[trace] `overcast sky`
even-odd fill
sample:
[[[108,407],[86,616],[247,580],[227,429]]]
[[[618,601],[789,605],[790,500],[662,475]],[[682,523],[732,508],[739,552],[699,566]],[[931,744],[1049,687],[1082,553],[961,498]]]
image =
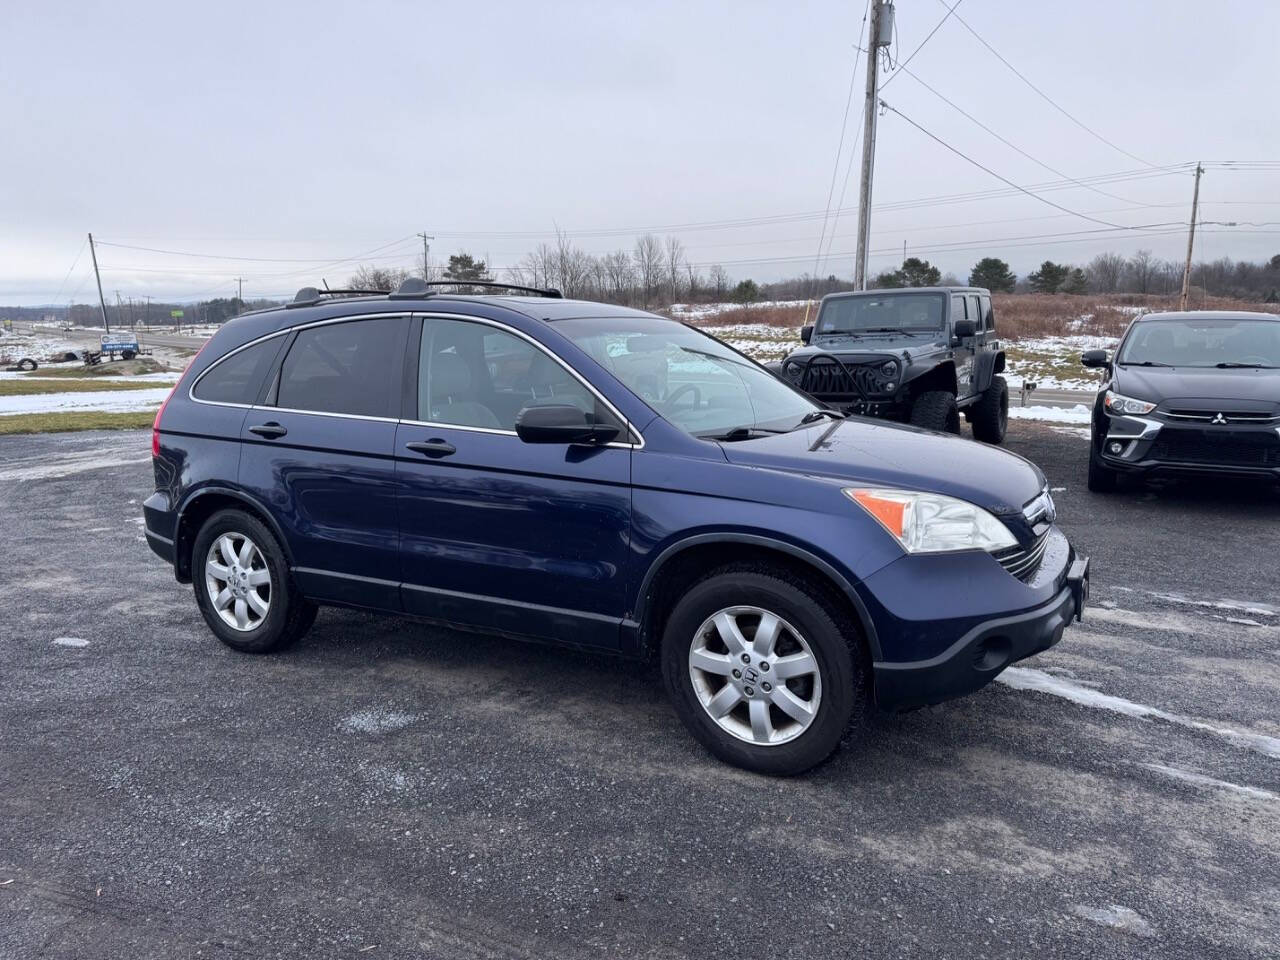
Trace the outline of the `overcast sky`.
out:
[[[243,276],[245,296],[288,295],[303,284],[346,280],[358,262],[407,267],[421,262],[417,230],[434,234],[433,258],[464,248],[505,268],[560,226],[592,253],[631,247],[638,232],[677,233],[694,264],[722,263],[734,278],[771,279],[813,271],[865,2],[509,2],[111,3],[0,3],[0,304],[94,299],[87,250],[71,270],[88,230],[105,242],[208,255],[200,258],[103,245],[98,252],[107,296],[175,298],[232,294]],[[1072,179],[1135,171],[1144,176],[1120,182],[1043,193],[1056,204],[1114,225],[1173,224],[1144,233],[1066,233],[1108,229],[1023,195],[902,207],[903,202],[1006,188],[890,112],[880,118],[871,271],[897,265],[903,247],[963,277],[979,255],[1003,256],[1021,276],[1045,258],[1082,263],[1103,249],[1183,255],[1192,177],[1151,169],[1192,160],[1280,160],[1276,62],[1280,3],[1264,0],[1040,3],[1026,0],[962,0],[955,13],[1052,99],[1116,147],[1105,145],[1039,98],[954,18],[944,23],[908,65],[913,73],[1022,150]],[[1202,183],[1203,219],[1267,224],[1250,228],[1207,227],[1197,239],[1197,258],[1267,258],[1280,249],[1280,173],[1213,169]],[[898,73],[883,91],[884,99],[932,133],[1012,182],[1030,186],[1060,179],[968,120],[907,74]],[[896,58],[903,60],[947,12],[940,0],[898,0]],[[851,276],[857,200],[856,161],[828,258],[818,270]],[[848,156],[861,110],[861,65],[844,147]],[[833,206],[845,188],[842,158]],[[378,248],[368,260],[333,263]]]

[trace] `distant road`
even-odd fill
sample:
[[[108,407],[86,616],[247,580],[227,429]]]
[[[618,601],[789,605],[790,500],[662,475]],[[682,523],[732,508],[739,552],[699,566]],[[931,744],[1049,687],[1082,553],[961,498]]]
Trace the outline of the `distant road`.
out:
[[[99,344],[101,334],[93,330],[74,328],[66,331],[55,327],[37,327],[28,323],[15,323],[13,329],[36,336],[45,336],[56,335],[80,346],[91,347]],[[160,346],[186,348],[198,348],[208,339],[207,337],[147,331],[145,328],[137,332],[140,346]]]

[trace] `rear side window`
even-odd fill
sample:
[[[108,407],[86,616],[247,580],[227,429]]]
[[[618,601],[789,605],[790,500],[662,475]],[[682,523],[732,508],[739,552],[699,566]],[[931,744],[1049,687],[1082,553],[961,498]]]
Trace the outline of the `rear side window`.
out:
[[[256,402],[260,388],[283,342],[283,337],[276,336],[232,353],[209,369],[195,384],[193,395],[196,399],[210,402],[244,404],[249,405]]]
[[[300,331],[282,365],[277,402],[279,408],[374,417],[395,417],[398,410],[397,394],[406,331],[404,318],[386,317],[317,326]]]
[[[995,331],[995,320],[990,297],[982,294],[980,301],[983,316],[984,328],[989,331]]]

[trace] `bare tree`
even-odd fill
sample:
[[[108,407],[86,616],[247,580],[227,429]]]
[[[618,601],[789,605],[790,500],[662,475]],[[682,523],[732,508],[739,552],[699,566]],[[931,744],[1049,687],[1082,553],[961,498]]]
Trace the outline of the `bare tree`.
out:
[[[348,282],[348,286],[353,289],[370,290],[377,290],[390,292],[396,290],[404,280],[411,276],[410,271],[404,269],[361,266]]]
[[[709,271],[712,290],[717,301],[723,301],[730,287],[731,279],[723,266],[719,264],[714,264]]]
[[[602,257],[601,262],[606,278],[606,288],[609,299],[617,303],[627,303],[630,299],[630,292],[636,281],[636,272],[630,255],[624,250],[618,250]]]
[[[1120,254],[1107,252],[1095,256],[1090,262],[1085,270],[1090,288],[1096,292],[1103,293],[1112,293],[1118,289],[1125,269],[1125,260]]]
[[[664,258],[661,244],[657,237],[652,234],[645,234],[637,239],[633,256],[636,271],[640,285],[640,292],[643,305],[648,307],[660,281]]]
[[[664,257],[665,281],[667,285],[669,301],[673,303],[681,299],[685,261],[683,244],[676,236],[666,236],[664,244]]]
[[[1143,249],[1137,251],[1128,262],[1128,270],[1135,288],[1137,292],[1145,294],[1151,292],[1151,288],[1158,271],[1158,262],[1150,250]]]

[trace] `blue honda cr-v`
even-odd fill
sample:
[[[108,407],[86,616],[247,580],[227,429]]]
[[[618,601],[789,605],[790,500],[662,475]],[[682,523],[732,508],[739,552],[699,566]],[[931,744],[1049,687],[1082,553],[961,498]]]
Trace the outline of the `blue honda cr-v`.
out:
[[[275,651],[307,631],[321,603],[365,608],[639,657],[658,655],[674,707],[693,734],[721,759],[766,773],[796,773],[824,760],[871,706],[903,710],[979,689],[1008,664],[1053,645],[1084,605],[1088,569],[1054,524],[1054,508],[1041,471],[1022,458],[969,440],[831,412],[714,338],[674,321],[636,310],[543,296],[446,295],[410,280],[397,293],[357,297],[303,290],[291,306],[244,316],[226,324],[196,357],[156,419],[153,442],[156,491],[144,504],[148,542],[193,589],[212,632],[238,651]]]

